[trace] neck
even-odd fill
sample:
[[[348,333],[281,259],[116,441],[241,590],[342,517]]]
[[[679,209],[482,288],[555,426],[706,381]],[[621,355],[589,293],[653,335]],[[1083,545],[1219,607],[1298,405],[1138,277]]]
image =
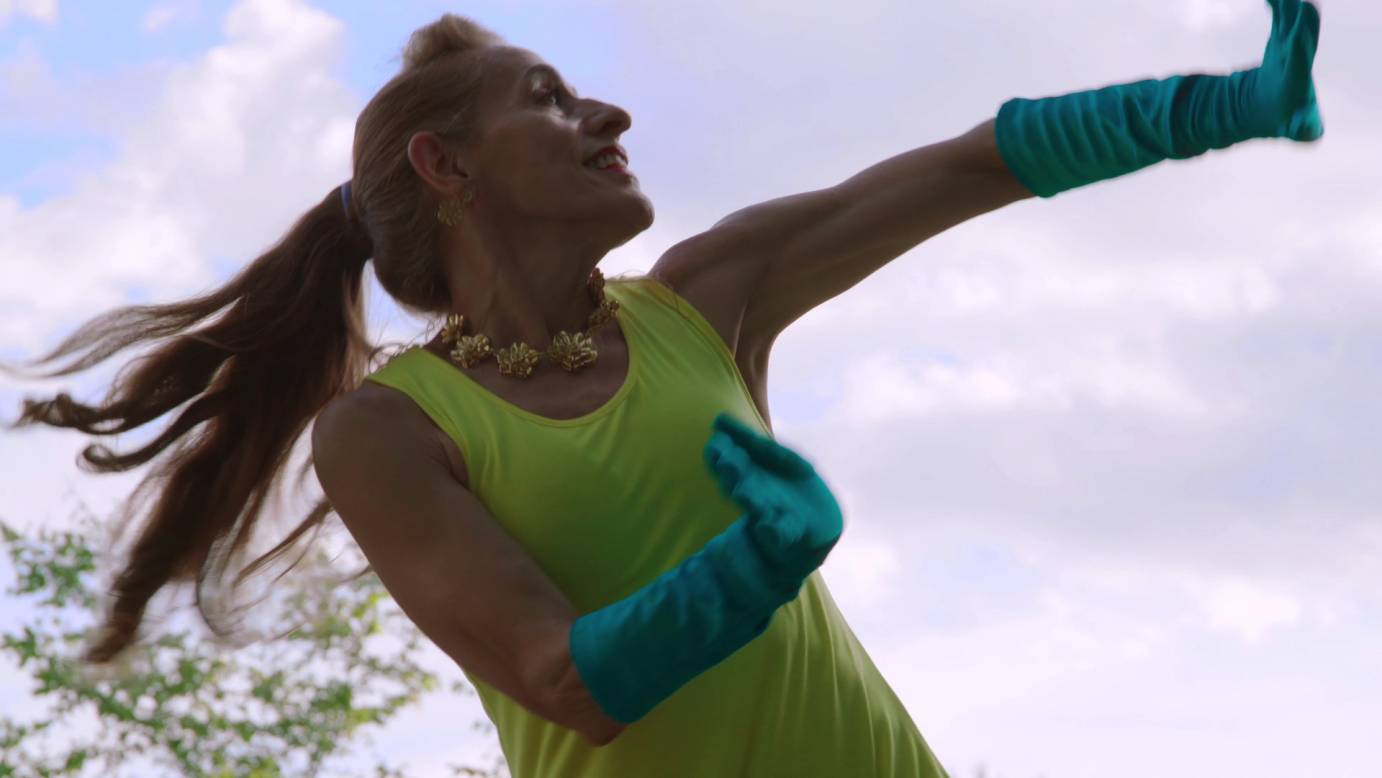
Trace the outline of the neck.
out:
[[[588,291],[588,279],[605,252],[592,250],[573,251],[569,235],[556,240],[526,239],[516,246],[482,239],[475,229],[461,229],[453,249],[445,254],[450,257],[448,280],[453,305],[450,312],[466,316],[465,334],[485,334],[496,351],[521,341],[539,351],[546,350],[559,332],[584,332],[597,305]]]

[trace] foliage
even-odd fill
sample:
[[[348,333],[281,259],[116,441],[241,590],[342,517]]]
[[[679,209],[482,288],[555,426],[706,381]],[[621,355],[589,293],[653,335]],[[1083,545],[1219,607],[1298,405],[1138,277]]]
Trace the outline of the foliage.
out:
[[[36,681],[30,694],[51,704],[42,717],[25,723],[0,718],[0,777],[180,775],[214,778],[277,778],[281,776],[316,776],[351,749],[354,739],[376,728],[438,686],[438,679],[415,662],[424,637],[393,602],[373,572],[344,583],[319,556],[300,568],[327,573],[305,576],[297,586],[275,585],[285,601],[284,620],[297,628],[277,638],[228,647],[224,642],[199,638],[191,631],[160,630],[157,639],[143,640],[109,667],[84,666],[77,658],[95,620],[98,599],[90,583],[96,568],[89,517],[85,531],[44,531],[31,540],[0,520],[0,534],[16,572],[16,583],[6,594],[34,599],[38,615],[14,632],[0,633],[1,647]],[[55,749],[45,742],[58,733],[71,735],[82,716],[98,720],[94,735],[70,738]],[[505,769],[502,760],[489,770],[451,765],[455,775],[498,778]],[[403,778],[403,770],[380,763],[373,765],[372,778]],[[470,685],[456,680],[451,691],[473,695]],[[136,767],[135,756],[148,761]]]

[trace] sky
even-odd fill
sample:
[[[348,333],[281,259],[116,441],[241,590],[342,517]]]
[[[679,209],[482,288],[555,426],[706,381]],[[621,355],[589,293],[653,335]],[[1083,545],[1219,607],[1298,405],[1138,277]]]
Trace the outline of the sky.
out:
[[[958,778],[1078,778],[1375,776],[1373,736],[1382,724],[1382,480],[1372,476],[1382,451],[1382,146],[1382,102],[1375,99],[1382,7],[1356,0],[1327,0],[1313,76],[1327,134],[1317,145],[1261,139],[988,213],[930,239],[796,322],[775,342],[767,394],[776,437],[814,462],[842,504],[848,529],[822,570],[843,614],[942,762]],[[349,174],[353,121],[370,96],[395,73],[407,34],[447,11],[465,14],[552,63],[579,92],[622,105],[634,120],[621,142],[657,212],[654,225],[603,260],[606,275],[649,269],[665,249],[752,203],[833,185],[885,158],[966,132],[1013,97],[1035,98],[1193,72],[1223,75],[1260,64],[1272,17],[1263,0],[1095,0],[823,3],[812,0],[421,2],[0,0],[0,360],[37,357],[91,316],[120,304],[181,299],[222,283]],[[78,503],[108,512],[144,472],[93,477],[75,468],[81,435],[33,429],[0,434],[0,518],[23,528],[68,526]],[[493,736],[468,730],[484,714],[473,696],[436,695],[377,734],[370,748],[426,777],[496,750]],[[0,377],[0,408],[12,419],[23,397],[63,392],[98,400],[120,359],[78,377],[23,383]],[[371,279],[370,322],[376,340],[410,340],[428,325],[396,309]],[[27,709],[27,676],[0,670],[0,709]],[[0,599],[0,627],[25,617],[19,603]],[[429,665],[446,679],[462,677],[436,650]]]

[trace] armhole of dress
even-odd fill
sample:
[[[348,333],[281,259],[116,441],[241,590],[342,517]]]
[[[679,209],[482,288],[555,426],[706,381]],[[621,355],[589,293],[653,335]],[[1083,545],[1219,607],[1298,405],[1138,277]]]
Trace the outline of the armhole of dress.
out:
[[[726,361],[734,373],[739,374],[738,366],[730,347],[703,315],[671,286],[664,281],[647,275],[648,284],[656,288],[652,295],[665,297],[665,302],[694,328]]]
[[[466,471],[465,485],[474,485],[470,480],[473,468],[466,448],[453,432],[452,428],[456,427],[454,419],[440,409],[432,407],[430,403],[418,396],[423,393],[410,391],[400,386],[404,381],[382,377],[376,373],[366,376],[364,380],[368,380],[379,385],[385,386],[401,394],[411,401],[430,421],[435,429],[452,442],[461,453],[462,461]]]
[[[650,276],[646,276],[649,284],[657,289],[650,294],[659,296],[699,333],[704,341],[719,354],[724,367],[737,383],[753,413],[767,435],[773,436],[772,428],[763,417],[734,356],[728,345],[718,332],[691,303],[684,298],[665,282]]]

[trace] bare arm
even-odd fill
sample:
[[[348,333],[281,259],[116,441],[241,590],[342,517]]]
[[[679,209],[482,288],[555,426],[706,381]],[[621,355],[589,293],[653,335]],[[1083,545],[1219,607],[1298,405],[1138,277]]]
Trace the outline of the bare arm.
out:
[[[706,231],[671,247],[649,272],[677,288],[707,283],[716,290],[711,299],[735,301],[743,310],[738,343],[752,352],[770,346],[784,329],[808,312],[847,291],[895,259],[925,241],[971,219],[1035,195],[1014,177],[999,153],[992,118],[961,135],[905,152],[884,160],[833,186],[762,202],[731,213]]]
[[[579,613],[523,548],[495,520],[482,503],[453,476],[430,419],[404,394],[382,387],[383,391],[360,391],[332,402],[318,418],[311,435],[315,468],[326,495],[390,594],[419,629],[466,671],[509,696],[538,716],[576,731],[597,746],[611,742],[624,727],[603,714],[579,680],[570,657],[569,630]]]

